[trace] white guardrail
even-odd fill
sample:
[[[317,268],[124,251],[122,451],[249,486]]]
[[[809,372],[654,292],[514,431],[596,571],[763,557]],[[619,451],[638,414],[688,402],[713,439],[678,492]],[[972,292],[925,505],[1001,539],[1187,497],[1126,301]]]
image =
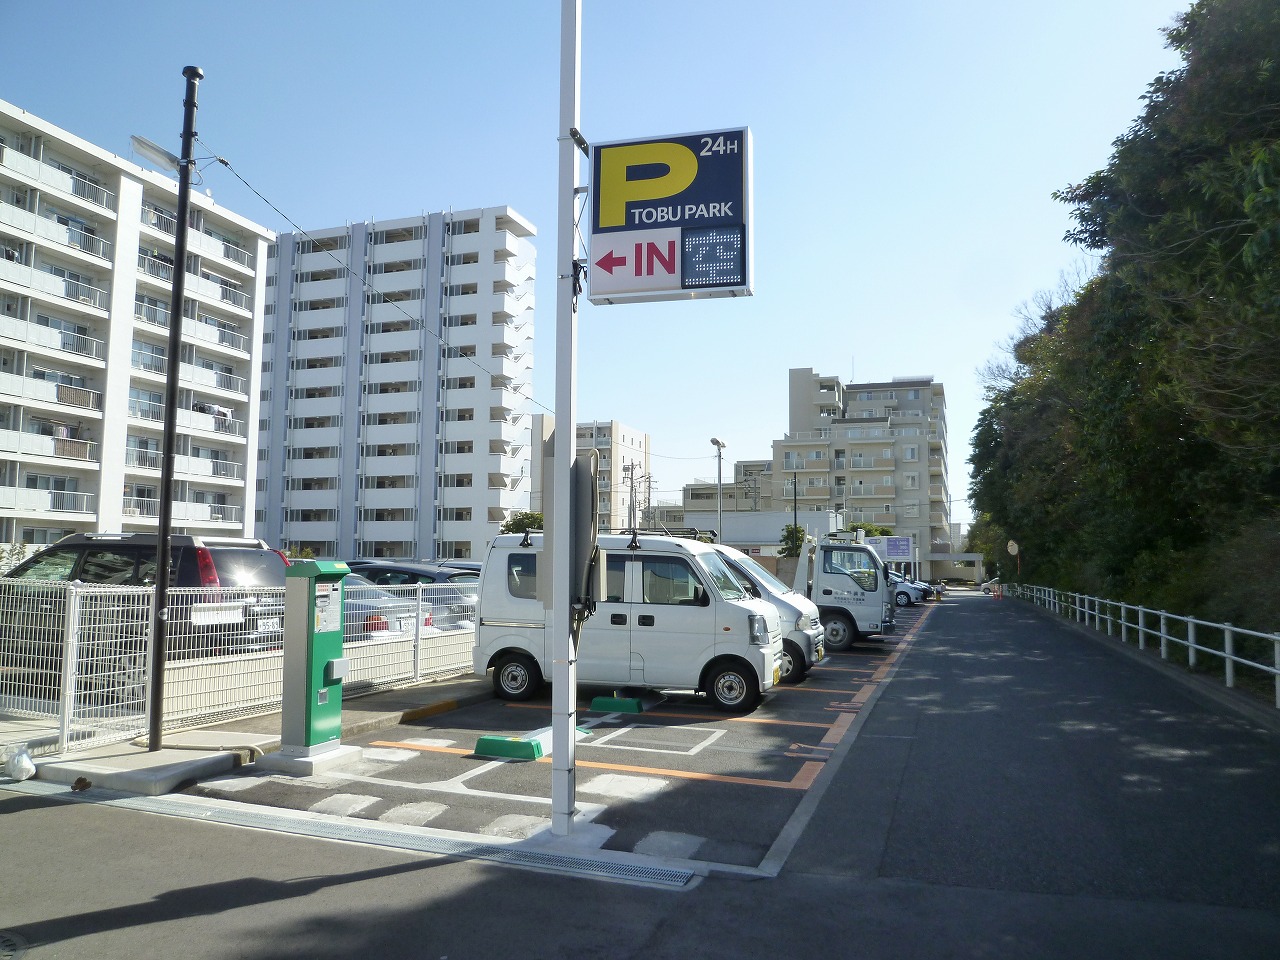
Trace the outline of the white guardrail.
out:
[[[33,753],[61,753],[139,737],[147,734],[151,661],[150,630],[153,587],[116,587],[0,578],[0,748],[24,742]],[[284,588],[171,588],[164,683],[162,729],[167,732],[280,710],[283,691]],[[451,585],[345,588],[344,655],[350,664],[343,697],[471,672],[475,637],[475,597]]]
[[[1010,584],[1003,587],[1004,595],[1028,601],[1113,637],[1117,635],[1123,644],[1133,642],[1143,651],[1152,643],[1158,643],[1161,660],[1169,661],[1172,648],[1182,648],[1188,668],[1197,672],[1202,657],[1219,659],[1225,686],[1235,689],[1237,680],[1237,666],[1272,676],[1275,706],[1280,710],[1280,635],[1243,629],[1228,623],[1216,623],[1082,594],[1023,584]],[[1269,650],[1270,663],[1244,655],[1249,651]]]

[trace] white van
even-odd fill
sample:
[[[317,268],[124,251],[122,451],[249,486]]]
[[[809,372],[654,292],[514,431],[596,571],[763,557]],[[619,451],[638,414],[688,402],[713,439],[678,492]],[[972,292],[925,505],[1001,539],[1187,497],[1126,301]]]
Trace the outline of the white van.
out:
[[[579,684],[624,688],[695,690],[705,693],[719,710],[748,713],[781,677],[782,639],[779,615],[773,604],[751,597],[711,544],[671,537],[640,534],[601,536],[597,542],[606,555],[605,594],[583,626],[577,653],[577,675]],[[482,676],[492,668],[495,694],[506,700],[528,700],[550,676],[554,645],[537,578],[549,575],[541,534],[495,536],[481,570],[477,611],[477,644],[473,654],[473,671]]]
[[[824,630],[818,608],[811,600],[787,586],[750,556],[734,548],[719,544],[712,544],[726,562],[755,595],[772,603],[778,610],[784,635],[781,682],[791,684],[803,681],[809,669],[824,658],[823,638]]]

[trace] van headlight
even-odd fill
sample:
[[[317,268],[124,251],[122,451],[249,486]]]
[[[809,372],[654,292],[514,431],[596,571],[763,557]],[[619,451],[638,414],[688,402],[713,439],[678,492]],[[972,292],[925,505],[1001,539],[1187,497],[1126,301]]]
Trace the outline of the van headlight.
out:
[[[805,632],[809,630],[811,625],[811,618],[804,614],[797,616],[795,623],[795,629],[801,632]]]
[[[769,646],[770,638],[766,618],[758,614],[749,614],[748,623],[751,645]]]

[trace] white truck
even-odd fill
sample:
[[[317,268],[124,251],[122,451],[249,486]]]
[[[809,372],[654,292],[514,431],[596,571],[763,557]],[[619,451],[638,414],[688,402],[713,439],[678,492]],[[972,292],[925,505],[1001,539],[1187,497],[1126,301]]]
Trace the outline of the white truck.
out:
[[[809,598],[818,608],[825,635],[826,650],[844,650],[859,638],[892,634],[895,628],[893,586],[889,578],[887,566],[874,550],[857,540],[855,533],[834,533],[815,543],[807,544],[798,560],[793,589]]]
[[[622,689],[692,690],[704,693],[720,711],[749,713],[781,678],[782,631],[776,607],[749,594],[710,544],[674,537],[638,534],[599,536],[597,544],[605,556],[604,594],[583,626],[577,649],[578,683]],[[477,643],[473,653],[473,671],[482,677],[492,669],[494,691],[499,698],[516,701],[530,699],[550,676],[554,651],[545,586],[538,583],[549,569],[541,534],[495,536],[481,569],[477,606]]]

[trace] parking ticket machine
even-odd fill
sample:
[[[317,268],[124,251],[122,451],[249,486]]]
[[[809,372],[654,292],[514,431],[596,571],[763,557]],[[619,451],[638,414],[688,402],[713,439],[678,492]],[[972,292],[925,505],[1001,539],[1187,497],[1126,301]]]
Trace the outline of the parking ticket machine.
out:
[[[348,662],[343,656],[343,577],[351,571],[343,561],[293,561],[286,571],[281,754],[287,757],[308,757],[340,747],[342,683],[347,674]]]

